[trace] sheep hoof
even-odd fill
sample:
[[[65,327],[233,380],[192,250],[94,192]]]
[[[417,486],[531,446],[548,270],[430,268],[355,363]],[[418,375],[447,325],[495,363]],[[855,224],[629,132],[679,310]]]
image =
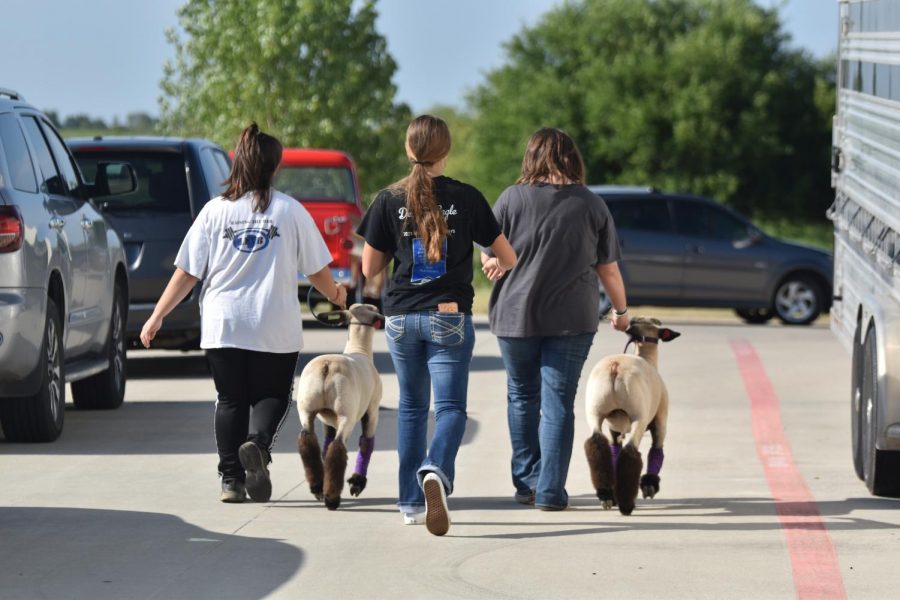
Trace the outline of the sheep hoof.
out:
[[[325,506],[330,510],[336,510],[340,505],[341,500],[340,496],[332,498],[324,497]]]
[[[355,497],[359,496],[361,492],[365,489],[367,482],[367,478],[362,475],[354,473],[347,481],[350,485],[350,491],[351,495]]]
[[[324,497],[323,492],[323,488],[322,483],[315,485],[310,484],[310,491],[315,497],[317,501],[322,501]]]
[[[659,487],[660,479],[658,475],[652,474],[646,474],[641,478],[640,487],[642,492],[643,498],[654,498],[659,491]]]
[[[601,503],[602,508],[605,510],[611,509],[614,505],[612,490],[608,488],[597,489],[597,496]]]

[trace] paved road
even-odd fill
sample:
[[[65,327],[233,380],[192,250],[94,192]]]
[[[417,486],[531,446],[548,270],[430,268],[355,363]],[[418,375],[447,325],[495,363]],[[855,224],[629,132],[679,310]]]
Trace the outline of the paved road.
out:
[[[576,440],[568,486],[573,505],[565,512],[545,513],[512,503],[505,407],[505,381],[496,341],[484,327],[479,328],[470,382],[470,422],[458,463],[457,492],[450,500],[453,524],[448,536],[435,539],[422,527],[404,527],[394,505],[397,461],[395,449],[396,381],[382,334],[377,337],[377,363],[384,377],[385,398],[368,487],[360,499],[346,499],[339,512],[328,512],[308,493],[294,446],[298,428],[294,414],[282,432],[273,464],[274,500],[266,504],[223,505],[218,502],[212,422],[213,386],[200,353],[136,352],[130,355],[126,405],[114,412],[67,412],[66,432],[56,444],[33,446],[0,443],[0,598],[629,598],[781,598],[808,597],[891,598],[899,591],[900,501],[870,497],[850,467],[848,415],[849,359],[826,328],[747,327],[731,323],[671,322],[684,336],[661,349],[661,370],[673,398],[660,496],[640,502],[632,517],[602,510],[594,497],[581,445],[588,432],[582,416],[583,390],[578,395]],[[344,331],[307,330],[307,357],[342,348]],[[625,337],[603,327],[596,339],[587,368],[605,354],[621,351]]]

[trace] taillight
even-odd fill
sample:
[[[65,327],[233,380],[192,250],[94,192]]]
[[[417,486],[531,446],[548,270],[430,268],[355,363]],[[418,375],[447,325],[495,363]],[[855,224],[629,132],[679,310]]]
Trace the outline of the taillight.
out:
[[[24,224],[18,209],[14,206],[6,205],[0,207],[0,253],[7,253],[14,252],[20,249],[23,243],[23,236]]]
[[[349,221],[348,217],[344,215],[334,216],[325,218],[323,224],[324,233],[328,235],[335,235],[340,233],[343,224]]]

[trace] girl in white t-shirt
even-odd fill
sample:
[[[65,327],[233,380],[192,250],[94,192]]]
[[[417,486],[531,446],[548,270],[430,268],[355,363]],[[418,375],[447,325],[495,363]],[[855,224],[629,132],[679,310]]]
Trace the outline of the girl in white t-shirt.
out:
[[[288,413],[297,357],[302,346],[302,326],[297,294],[297,273],[306,273],[310,282],[334,304],[346,305],[346,289],[335,283],[328,267],[332,257],[311,216],[298,201],[270,187],[282,157],[282,145],[275,137],[262,133],[254,122],[241,134],[225,194],[206,203],[187,233],[175,260],[175,272],[140,334],[143,345],[148,348],[165,318],[201,280],[201,348],[205,348],[217,390],[215,429],[223,502],[242,502],[248,494],[253,501],[267,502],[272,494],[268,466],[277,432]]]

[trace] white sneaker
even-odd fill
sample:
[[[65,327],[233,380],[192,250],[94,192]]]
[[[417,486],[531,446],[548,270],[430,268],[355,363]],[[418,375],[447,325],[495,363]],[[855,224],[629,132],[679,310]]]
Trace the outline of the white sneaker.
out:
[[[429,473],[424,477],[423,484],[423,488],[426,501],[426,508],[425,523],[429,532],[437,536],[443,536],[449,529],[450,523],[450,519],[446,501],[446,495],[443,483],[437,474],[433,473]]]
[[[425,516],[426,514],[423,510],[422,512],[410,513],[402,513],[403,517],[404,525],[420,525],[425,523]]]

